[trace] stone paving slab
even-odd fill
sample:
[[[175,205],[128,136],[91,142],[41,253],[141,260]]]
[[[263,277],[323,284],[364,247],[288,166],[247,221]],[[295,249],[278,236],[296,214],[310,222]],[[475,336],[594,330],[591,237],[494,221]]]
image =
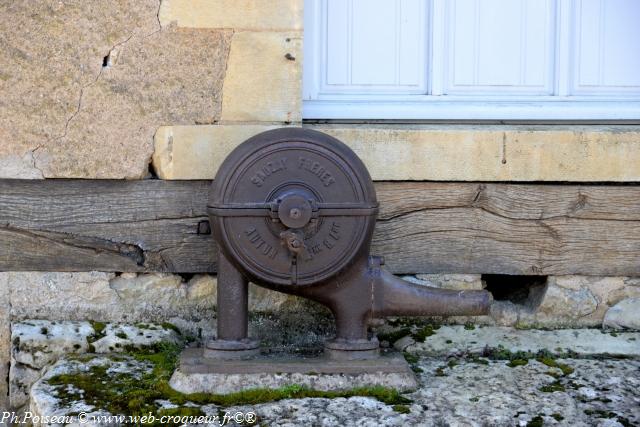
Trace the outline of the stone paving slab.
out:
[[[627,426],[640,424],[640,360],[596,359],[565,359],[556,361],[572,368],[564,371],[531,359],[524,365],[510,366],[509,362],[480,359],[432,357],[418,359],[413,367],[418,371],[419,388],[414,392],[404,394],[412,402],[397,406],[388,405],[369,397],[288,399],[277,402],[221,408],[214,405],[201,406],[202,413],[214,415],[224,412],[253,412],[258,416],[258,425],[273,426],[329,425],[352,426],[528,426],[539,425],[584,426]],[[57,400],[55,388],[45,382],[47,378],[57,373],[69,373],[76,369],[87,369],[87,365],[61,360],[32,388],[31,407],[35,415],[44,415],[43,410],[59,415],[76,413],[80,409],[96,414],[108,413],[102,408],[89,407],[81,401],[67,403],[66,407]],[[130,368],[132,375],[141,375],[152,367],[120,360],[111,369],[120,373]],[[169,402],[157,402],[164,407],[172,407]],[[103,360],[91,364],[107,363]]]
[[[395,342],[394,346],[398,349],[418,354],[431,355],[444,355],[459,352],[481,353],[485,347],[496,348],[501,346],[511,351],[529,351],[534,352],[545,350],[560,354],[570,351],[582,356],[604,355],[633,357],[640,356],[640,332],[609,332],[599,329],[526,330],[521,330],[508,327],[465,326],[460,325],[444,326],[434,330],[435,334],[428,337],[421,344],[410,337],[403,338]]]
[[[527,365],[510,368],[505,361],[491,361],[487,365],[465,362],[449,367],[442,359],[422,359],[417,366],[423,370],[419,377],[421,388],[406,396],[414,401],[408,407],[409,412],[402,414],[393,408],[370,398],[356,397],[345,399],[312,399],[290,400],[250,407],[238,407],[233,410],[255,411],[265,425],[291,426],[304,425],[389,426],[421,425],[426,426],[525,426],[538,419],[545,425],[583,426],[613,426],[636,425],[640,422],[640,361],[600,360],[563,360],[575,369],[573,373],[558,380],[549,374],[549,367],[536,361],[530,361]],[[541,391],[542,387],[552,385],[557,381],[564,390],[549,392]]]

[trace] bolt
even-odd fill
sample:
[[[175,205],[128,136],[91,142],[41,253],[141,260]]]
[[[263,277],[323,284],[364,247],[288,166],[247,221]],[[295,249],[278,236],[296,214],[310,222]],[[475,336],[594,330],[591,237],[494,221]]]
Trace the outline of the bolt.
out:
[[[299,248],[301,246],[301,242],[297,239],[295,239],[290,242],[292,243],[290,243],[293,248]]]
[[[200,235],[210,235],[211,233],[211,229],[209,221],[205,220],[199,222],[197,228],[197,234]]]
[[[302,213],[300,209],[296,208],[292,208],[289,214],[290,218],[294,219],[298,219],[301,217]]]

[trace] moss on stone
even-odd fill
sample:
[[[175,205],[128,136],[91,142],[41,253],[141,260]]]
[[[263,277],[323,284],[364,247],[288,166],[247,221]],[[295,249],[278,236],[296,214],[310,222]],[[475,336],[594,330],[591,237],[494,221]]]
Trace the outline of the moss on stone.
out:
[[[423,369],[418,366],[417,367],[418,360],[419,362],[419,357],[413,354],[407,352],[403,352],[403,355],[405,359],[415,373],[419,373],[423,372]]]
[[[161,325],[163,329],[167,330],[171,330],[175,332],[179,335],[181,335],[182,334],[179,328],[169,322],[163,322]]]
[[[117,356],[121,358],[132,358],[141,362],[146,362],[153,366],[152,370],[140,377],[125,373],[108,373],[109,366],[93,366],[84,372],[57,375],[46,381],[56,387],[57,395],[63,404],[78,400],[82,400],[97,408],[106,410],[113,414],[132,415],[160,414],[168,410],[159,408],[155,402],[159,400],[169,401],[179,407],[171,410],[180,413],[192,410],[188,405],[193,404],[201,405],[212,404],[222,407],[241,405],[249,405],[294,398],[307,398],[311,397],[330,398],[361,396],[371,397],[390,405],[403,405],[412,402],[396,390],[380,386],[355,388],[343,391],[320,391],[297,385],[292,385],[276,389],[251,389],[229,394],[214,394],[202,393],[184,394],[174,390],[169,385],[169,380],[175,368],[181,347],[170,343],[160,343],[139,349],[129,349],[128,354]]]
[[[489,363],[489,361],[476,355],[473,354],[469,356],[467,360],[471,363],[479,364],[484,365],[488,365]]]
[[[446,372],[443,370],[447,367],[438,367],[435,372],[435,376],[440,377],[442,377],[447,376]]]
[[[105,331],[106,327],[106,323],[94,321],[90,321],[91,326],[94,330],[93,334],[86,337],[86,339],[88,346],[88,353],[95,353],[95,347],[93,343],[106,335]]]
[[[403,352],[403,355],[406,361],[410,364],[414,364],[418,363],[419,359],[419,357],[418,356],[407,352]]]
[[[404,413],[402,414],[410,413],[410,407],[406,405],[398,404],[394,405],[392,407],[393,410],[399,413]]]
[[[94,331],[94,335],[99,337],[103,337],[105,334],[106,323],[102,322],[95,321],[91,321],[90,323]]]
[[[421,328],[416,331],[417,332],[412,333],[412,338],[417,342],[425,342],[426,338],[435,334],[435,330],[436,330],[440,327],[438,326],[434,328],[434,325],[430,324],[428,324]]]
[[[404,328],[389,332],[382,332],[377,334],[378,341],[386,341],[391,344],[395,343],[398,340],[402,338],[411,334],[411,330],[408,328]]]
[[[483,356],[488,358],[492,360],[504,360],[508,361],[519,360],[529,360],[547,354],[542,352],[535,353],[528,351],[519,351],[513,352],[500,345],[495,348],[488,348],[483,351]]]
[[[632,427],[633,425],[628,419],[617,414],[611,411],[606,410],[594,409],[587,409],[583,411],[587,415],[593,416],[596,418],[615,419],[619,423],[625,427]]]
[[[542,416],[540,415],[538,415],[534,417],[527,423],[526,427],[542,427],[544,424],[544,420]]]
[[[559,379],[563,376],[562,374],[555,371],[550,370],[545,373],[555,379]]]
[[[439,329],[442,325],[433,319],[421,317],[397,317],[387,321],[388,324],[393,327],[406,327],[414,329],[423,327],[429,325],[435,330]]]
[[[545,385],[540,388],[541,391],[546,393],[559,392],[564,392],[565,390],[565,386],[561,383],[560,379],[555,381],[549,384]]]
[[[554,359],[550,357],[546,356],[545,357],[537,358],[539,362],[544,364],[547,366],[557,368],[561,370],[563,375],[565,376],[569,375],[574,372],[573,368],[566,364],[558,362]]]
[[[392,327],[399,329],[388,332],[384,332],[377,334],[379,340],[382,341],[387,340],[390,344],[405,336],[410,336],[417,342],[425,342],[426,338],[435,334],[441,325],[428,319],[404,318],[404,317],[391,320],[387,323]]]
[[[483,355],[493,360],[507,360],[511,362],[507,365],[511,367],[526,365],[528,360],[534,359],[547,366],[560,369],[562,372],[562,376],[570,375],[574,371],[572,367],[566,364],[557,361],[555,356],[547,350],[543,349],[535,353],[528,351],[521,351],[513,352],[501,346],[496,347],[498,348],[489,348],[485,350]],[[572,356],[569,354],[565,354],[561,357]]]
[[[139,329],[144,330],[156,330],[158,329],[155,325],[146,323],[138,323],[134,325]]]
[[[522,359],[516,358],[518,359],[513,359],[506,365],[512,368],[519,366],[523,366],[528,364],[528,360],[526,359]]]

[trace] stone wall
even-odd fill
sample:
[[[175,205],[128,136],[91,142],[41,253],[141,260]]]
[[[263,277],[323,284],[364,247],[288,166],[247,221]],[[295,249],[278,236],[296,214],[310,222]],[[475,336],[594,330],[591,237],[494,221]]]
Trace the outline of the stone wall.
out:
[[[225,154],[248,137],[273,127],[300,124],[302,115],[302,66],[303,0],[254,1],[248,0],[158,0],[101,2],[99,8],[89,2],[67,1],[52,4],[39,0],[6,3],[0,6],[0,43],[7,47],[0,52],[0,86],[4,95],[0,101],[0,178],[114,178],[139,179],[149,176],[149,165],[163,179],[211,179]],[[368,125],[312,125],[345,141],[363,158],[376,180],[577,181],[638,181],[640,177],[640,126],[458,126]]]
[[[608,327],[622,326],[604,320],[606,316],[619,310],[609,310],[615,307],[622,307],[630,301],[636,301],[640,296],[640,278],[623,277],[573,276],[526,277],[518,276],[512,278],[502,276],[496,285],[488,284],[489,279],[479,275],[440,275],[420,274],[404,278],[414,283],[450,289],[486,289],[493,293],[494,298],[489,316],[465,317],[452,317],[448,319],[441,319],[445,322],[460,323],[468,322],[499,326],[511,326],[521,328],[555,328]],[[627,319],[624,323],[626,327],[635,328],[633,319],[640,317],[632,314],[632,310],[626,310]]]
[[[192,2],[176,0],[110,1],[103,2],[65,1],[54,4],[40,0],[22,2],[4,2],[0,7],[0,84],[3,94],[0,103],[0,178],[90,178],[141,179],[147,176],[152,155],[154,134],[162,125],[198,125],[222,122],[241,123],[268,122],[272,124],[299,123],[301,119],[302,0],[262,1],[217,0]]]

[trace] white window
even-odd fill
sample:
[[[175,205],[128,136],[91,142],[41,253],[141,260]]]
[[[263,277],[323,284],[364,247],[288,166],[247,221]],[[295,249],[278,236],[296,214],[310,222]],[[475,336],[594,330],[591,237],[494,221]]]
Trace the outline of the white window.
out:
[[[303,116],[308,119],[410,119],[541,120],[640,120],[640,0],[305,0],[305,39]]]

